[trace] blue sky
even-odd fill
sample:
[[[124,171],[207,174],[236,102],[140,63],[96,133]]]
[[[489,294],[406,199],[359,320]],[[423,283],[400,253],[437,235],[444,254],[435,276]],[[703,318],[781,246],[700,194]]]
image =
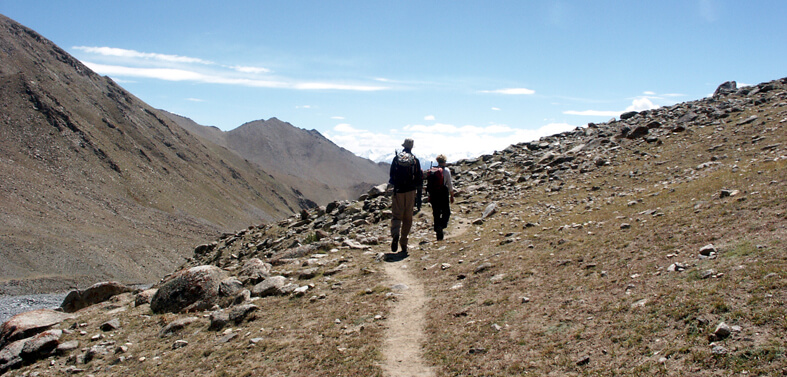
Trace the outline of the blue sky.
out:
[[[723,81],[735,80],[740,84],[754,84],[787,76],[787,1],[738,1],[704,0],[657,1],[293,1],[68,1],[0,0],[0,12],[45,36],[101,74],[106,75],[149,104],[228,131],[246,122],[275,117],[304,129],[316,129],[337,144],[361,156],[386,160],[407,136],[415,139],[415,154],[427,159],[442,152],[452,160],[503,150],[508,145],[607,120],[627,110],[643,110],[706,97]]]

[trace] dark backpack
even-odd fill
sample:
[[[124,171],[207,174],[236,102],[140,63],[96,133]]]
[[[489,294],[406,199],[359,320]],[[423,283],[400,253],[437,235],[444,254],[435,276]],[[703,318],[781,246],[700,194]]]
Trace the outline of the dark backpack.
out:
[[[427,192],[431,195],[445,188],[445,185],[443,172],[443,168],[439,167],[433,167],[426,171],[426,188]]]
[[[392,182],[396,189],[415,188],[417,180],[417,174],[421,174],[420,167],[414,155],[405,151],[401,151],[395,158],[392,165]]]

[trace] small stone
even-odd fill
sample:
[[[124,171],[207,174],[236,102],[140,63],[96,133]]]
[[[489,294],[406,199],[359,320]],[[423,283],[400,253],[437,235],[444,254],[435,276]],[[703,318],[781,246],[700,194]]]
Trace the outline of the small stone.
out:
[[[717,339],[721,340],[727,338],[731,333],[731,328],[726,323],[722,322],[716,327],[716,328],[713,334],[714,335],[715,335]]]
[[[173,350],[185,347],[188,345],[188,341],[184,340],[177,340],[173,343],[172,348]]]
[[[114,319],[107,321],[100,325],[100,329],[103,331],[110,331],[118,329],[120,327],[120,323],[119,319],[115,318]]]
[[[576,362],[577,367],[578,366],[583,366],[589,364],[590,360],[590,358],[589,356],[585,356]]]
[[[478,266],[473,272],[477,274],[483,272],[491,268],[492,266],[492,264],[488,262],[487,262]]]
[[[451,266],[451,265],[447,263],[442,263],[441,266],[441,270],[446,270],[452,267]]]
[[[717,355],[725,355],[729,352],[728,351],[725,347],[718,345],[714,345],[712,348],[712,354]]]
[[[229,342],[238,336],[238,334],[233,332],[225,335],[218,339],[218,342],[221,343],[227,343]]]
[[[623,223],[620,225],[620,229],[629,229],[631,228],[631,224],[627,223]]]
[[[503,328],[499,325],[495,323],[496,324],[492,324],[492,326],[491,326],[493,330],[497,331],[501,331],[502,329]]]
[[[79,348],[79,341],[77,340],[73,340],[65,342],[64,342],[58,345],[55,351],[59,354],[64,354]]]
[[[717,250],[713,244],[709,244],[704,246],[699,250],[700,255],[707,256],[711,256],[713,252],[714,253],[717,253]]]
[[[521,301],[523,304],[526,303],[530,302],[531,299],[528,297],[523,296],[522,298],[521,296]]]

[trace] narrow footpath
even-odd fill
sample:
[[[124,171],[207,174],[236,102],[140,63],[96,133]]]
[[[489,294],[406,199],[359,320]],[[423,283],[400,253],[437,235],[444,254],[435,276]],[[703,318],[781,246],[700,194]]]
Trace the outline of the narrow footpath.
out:
[[[383,351],[385,358],[383,369],[386,375],[392,377],[416,377],[434,376],[434,372],[427,365],[422,357],[422,346],[426,339],[424,331],[425,322],[426,298],[422,284],[410,273],[408,260],[406,259],[401,261],[390,263],[384,263],[386,273],[389,277],[392,289],[397,298],[395,305],[390,313]]]
[[[385,273],[389,276],[389,284],[396,295],[397,300],[389,315],[388,322],[389,326],[386,332],[385,341],[383,352],[385,358],[383,369],[386,376],[393,377],[418,377],[435,376],[434,370],[423,359],[423,346],[427,340],[424,330],[426,322],[425,315],[427,308],[427,300],[423,285],[411,271],[410,258],[394,262],[384,262]],[[446,231],[446,240],[462,235],[468,230],[470,223],[466,218],[454,217],[450,226]]]

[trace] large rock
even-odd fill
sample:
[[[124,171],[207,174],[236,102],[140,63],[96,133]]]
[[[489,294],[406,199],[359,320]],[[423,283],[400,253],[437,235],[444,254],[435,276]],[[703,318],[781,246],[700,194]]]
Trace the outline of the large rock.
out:
[[[0,375],[9,370],[14,369],[48,356],[58,347],[59,340],[64,331],[59,330],[48,330],[40,333],[32,337],[15,341],[0,349]]]
[[[59,344],[59,341],[62,336],[63,331],[59,329],[47,330],[31,338],[26,341],[20,355],[25,361],[33,361],[47,356],[55,350]]]
[[[716,90],[713,95],[713,97],[719,97],[717,96],[728,94],[733,92],[737,90],[737,85],[736,81],[727,81],[718,86]]]
[[[180,312],[187,312],[207,309],[218,302],[220,282],[228,276],[225,271],[215,266],[209,265],[203,265],[180,271],[174,274],[158,288],[151,300],[150,306],[153,313]]]
[[[272,265],[264,262],[258,258],[253,258],[244,262],[244,264],[237,278],[244,284],[254,285],[262,281],[270,275]]]
[[[22,351],[26,342],[26,338],[9,344],[1,349],[0,350],[0,375],[11,369],[22,367],[24,361],[21,356]]]
[[[61,306],[62,310],[68,313],[72,313],[83,308],[105,301],[114,296],[120,294],[134,291],[134,288],[122,284],[117,282],[105,282],[97,283],[90,287],[84,290],[79,290],[71,291],[65,298]]]
[[[1,325],[0,330],[0,349],[4,349],[5,345],[18,340],[28,338],[42,332],[63,321],[75,317],[75,315],[69,314],[48,309],[39,309],[28,312],[18,314]]]
[[[251,295],[255,297],[262,297],[278,295],[282,295],[286,294],[284,288],[287,284],[287,279],[283,276],[273,276],[268,278],[262,282],[254,286],[251,291]]]

